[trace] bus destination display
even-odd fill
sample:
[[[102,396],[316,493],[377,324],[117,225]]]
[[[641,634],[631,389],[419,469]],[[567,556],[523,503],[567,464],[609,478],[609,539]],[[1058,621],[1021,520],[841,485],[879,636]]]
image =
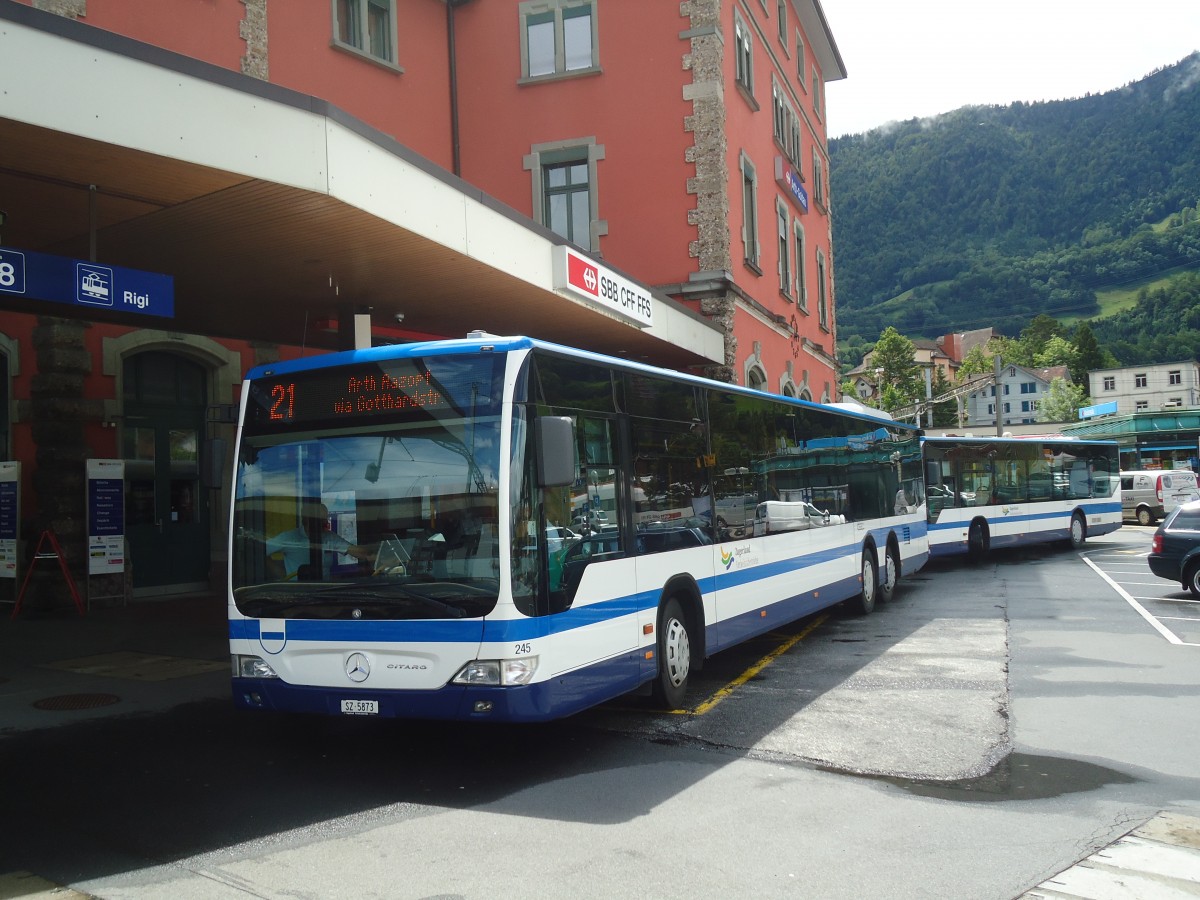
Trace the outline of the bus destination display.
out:
[[[258,432],[293,426],[366,419],[402,419],[445,411],[461,410],[454,385],[445,383],[428,368],[412,365],[402,370],[384,371],[376,364],[295,374],[257,379],[251,386],[250,408],[247,420]],[[474,395],[486,394],[491,374],[477,371],[471,374],[483,375],[482,386],[476,378]],[[445,373],[453,377],[466,374],[460,369]],[[467,398],[472,396],[469,380]]]

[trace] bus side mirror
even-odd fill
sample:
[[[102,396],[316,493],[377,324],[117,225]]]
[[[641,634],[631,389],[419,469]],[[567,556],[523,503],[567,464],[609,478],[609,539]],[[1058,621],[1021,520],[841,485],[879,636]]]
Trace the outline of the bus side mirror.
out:
[[[541,416],[534,421],[539,487],[560,487],[573,485],[575,481],[575,434],[571,417]]]

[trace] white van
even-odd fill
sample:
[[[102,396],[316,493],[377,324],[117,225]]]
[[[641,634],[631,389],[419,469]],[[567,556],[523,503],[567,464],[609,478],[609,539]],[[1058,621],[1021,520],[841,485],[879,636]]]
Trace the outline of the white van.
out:
[[[1172,470],[1148,470],[1124,471],[1120,472],[1123,519],[1136,521],[1142,525],[1152,525],[1183,503],[1200,498],[1197,475],[1188,469]]]

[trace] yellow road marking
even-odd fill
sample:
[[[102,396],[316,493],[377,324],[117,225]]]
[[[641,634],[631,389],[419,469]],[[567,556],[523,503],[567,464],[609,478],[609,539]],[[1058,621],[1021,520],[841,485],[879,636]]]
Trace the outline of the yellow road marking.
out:
[[[827,620],[828,614],[821,614],[800,632],[767,654],[747,669],[743,673],[713,694],[707,699],[690,710],[671,710],[671,714],[697,716],[704,715],[756,675],[777,658],[809,635]]]

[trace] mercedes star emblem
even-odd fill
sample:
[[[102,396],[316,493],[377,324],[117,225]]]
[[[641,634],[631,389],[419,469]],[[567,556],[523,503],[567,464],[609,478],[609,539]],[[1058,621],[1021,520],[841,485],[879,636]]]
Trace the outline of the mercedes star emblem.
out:
[[[352,681],[358,683],[364,682],[368,677],[370,673],[370,663],[366,656],[362,653],[357,652],[352,654],[346,659],[345,666],[345,670],[348,677]]]

